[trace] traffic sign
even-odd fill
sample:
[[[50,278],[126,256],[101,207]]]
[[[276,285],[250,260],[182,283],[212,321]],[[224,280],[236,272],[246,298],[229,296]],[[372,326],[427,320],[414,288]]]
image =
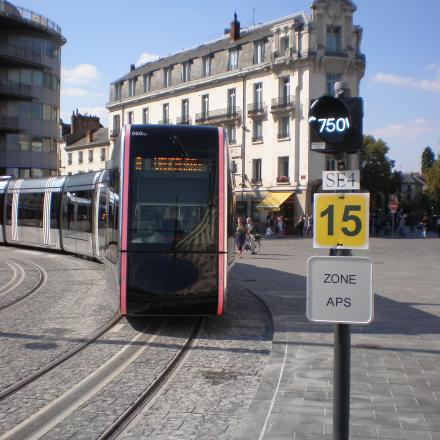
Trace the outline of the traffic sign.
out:
[[[313,244],[314,248],[364,249],[368,249],[369,243],[369,193],[339,193],[335,194],[315,193],[314,199]]]
[[[344,152],[353,153],[361,151],[362,145],[363,98],[356,97],[338,98],[330,96],[323,96],[312,101],[309,111],[310,143],[310,150],[325,153],[333,153]]]
[[[393,214],[397,212],[398,208],[398,202],[395,200],[393,200],[389,202],[388,207],[391,213]]]
[[[366,324],[372,321],[373,316],[372,264],[369,258],[363,257],[311,257],[308,261],[306,316],[310,321],[354,324]]]
[[[360,174],[359,170],[345,170],[343,171],[323,171],[322,185],[322,189],[327,191],[334,190],[332,191],[341,190],[360,190]]]

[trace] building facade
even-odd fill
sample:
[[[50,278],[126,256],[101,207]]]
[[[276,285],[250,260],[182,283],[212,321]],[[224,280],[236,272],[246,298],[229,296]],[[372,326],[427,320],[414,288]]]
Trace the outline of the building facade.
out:
[[[297,218],[310,208],[311,194],[319,183],[322,170],[334,166],[329,156],[309,151],[308,112],[311,100],[326,94],[333,94],[334,82],[346,81],[353,97],[359,95],[359,84],[365,69],[365,58],[360,49],[362,28],[353,25],[353,16],[356,6],[349,0],[314,0],[310,15],[302,12],[251,28],[241,29],[236,15],[227,33],[221,38],[138,67],[131,66],[130,72],[112,83],[108,105],[110,138],[114,140],[123,125],[132,123],[205,124],[221,126],[227,131],[231,158],[235,163],[236,177],[237,213],[251,217],[263,223],[269,210],[279,211],[293,225]]]
[[[56,174],[57,166],[56,140],[58,136],[58,131],[60,100],[60,48],[66,42],[59,27],[49,19],[27,9],[15,6],[8,1],[0,0],[0,174],[6,174],[24,178],[46,176]]]
[[[82,115],[77,112],[72,114],[70,128],[69,132],[60,138],[58,145],[60,166],[59,167],[59,173],[63,175],[68,175],[101,170],[105,168],[105,163],[109,158],[110,143],[107,129],[100,124],[99,117],[88,115]]]

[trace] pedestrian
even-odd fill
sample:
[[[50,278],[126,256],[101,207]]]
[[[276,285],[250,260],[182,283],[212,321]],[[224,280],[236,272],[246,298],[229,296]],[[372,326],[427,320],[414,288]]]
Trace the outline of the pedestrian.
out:
[[[247,218],[246,223],[247,238],[250,246],[251,254],[255,254],[255,237],[256,231],[255,226],[251,218]]]
[[[427,238],[426,231],[427,233],[428,221],[428,217],[425,215],[424,215],[420,223],[421,227],[421,234],[422,238]]]
[[[280,239],[283,235],[284,227],[284,222],[282,214],[277,217],[277,222],[278,236]]]
[[[303,231],[305,224],[305,217],[306,216],[302,215],[299,220],[296,226],[298,228],[301,238],[303,235]]]
[[[243,221],[243,218],[239,217],[238,216],[237,222],[235,238],[236,243],[239,253],[239,257],[242,258],[242,250],[246,240],[246,227]]]
[[[405,238],[405,225],[406,215],[404,214],[398,217],[398,226],[399,236],[403,238],[404,236]]]
[[[311,214],[309,213],[305,219],[305,237],[312,237],[313,233],[313,218]]]

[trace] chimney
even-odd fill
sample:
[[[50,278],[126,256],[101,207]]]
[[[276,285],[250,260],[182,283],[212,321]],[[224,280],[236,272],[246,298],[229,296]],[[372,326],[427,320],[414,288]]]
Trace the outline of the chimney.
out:
[[[234,16],[234,20],[235,21],[231,22],[230,31],[230,36],[233,41],[235,41],[239,39],[240,37],[240,23],[237,19],[237,14],[235,11]]]
[[[89,143],[89,144],[93,142],[93,132],[90,128],[87,133],[87,143]]]
[[[132,64],[130,66],[130,71],[131,71],[135,70],[135,66],[136,65]]]

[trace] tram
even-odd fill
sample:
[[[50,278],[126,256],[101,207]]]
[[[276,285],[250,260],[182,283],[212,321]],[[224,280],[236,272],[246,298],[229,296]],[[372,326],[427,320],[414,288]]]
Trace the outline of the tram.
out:
[[[225,307],[228,272],[234,260],[233,190],[227,144],[222,130],[215,127],[136,125],[124,126],[115,144],[112,157],[104,171],[40,179],[22,179],[0,178],[0,243],[60,250],[97,259],[105,264],[106,288],[111,305],[125,315],[222,315]]]

